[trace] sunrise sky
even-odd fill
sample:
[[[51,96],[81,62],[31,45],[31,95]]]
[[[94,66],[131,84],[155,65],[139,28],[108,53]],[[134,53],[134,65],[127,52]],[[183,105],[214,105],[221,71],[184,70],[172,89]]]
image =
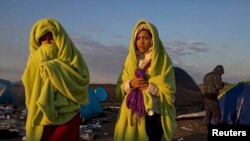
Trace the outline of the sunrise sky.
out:
[[[203,77],[207,72],[212,71],[217,64],[222,64],[225,69],[225,73],[222,77],[224,81],[234,83],[244,80],[249,79],[250,73],[250,61],[249,57],[250,51],[250,0],[211,0],[207,1],[195,0],[143,0],[126,0],[122,1],[114,0],[45,0],[27,0],[23,1],[17,0],[1,0],[0,5],[0,78],[15,81],[20,80],[27,61],[29,45],[29,33],[34,23],[41,18],[49,17],[54,18],[60,22],[84,57],[90,71],[91,83],[113,83],[115,84],[127,54],[132,30],[138,20],[145,19],[151,22],[157,27],[160,37],[165,47],[175,66],[177,66],[185,70],[197,83],[201,83]]]

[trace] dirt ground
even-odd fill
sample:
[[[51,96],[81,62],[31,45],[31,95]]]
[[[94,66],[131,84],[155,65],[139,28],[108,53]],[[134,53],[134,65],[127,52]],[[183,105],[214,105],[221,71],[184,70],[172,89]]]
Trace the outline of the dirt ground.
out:
[[[177,129],[173,138],[172,141],[207,141],[207,127],[202,125],[202,119],[201,117],[199,118],[185,119],[177,120]],[[94,138],[95,141],[113,141],[113,135],[115,123],[117,112],[109,112],[108,115],[106,115],[110,121],[106,123],[102,123],[102,128],[95,132],[97,133],[95,137]]]
[[[177,120],[177,129],[172,141],[207,141],[207,127],[202,125],[201,124],[202,118],[194,118],[190,119],[185,119]],[[93,130],[94,136],[92,139],[94,141],[113,141],[113,134],[115,125],[116,117],[118,112],[110,110],[108,111],[105,110],[104,114],[100,117],[100,116],[95,119],[101,118],[105,118],[107,120],[100,122],[101,127],[97,128],[96,128]],[[17,138],[5,139],[0,139],[0,141],[22,141],[22,137],[15,137]],[[88,121],[84,121],[88,123],[90,120]],[[85,140],[80,140],[83,141]]]
[[[202,119],[201,117],[199,118],[185,119],[177,120],[177,129],[172,141],[207,141],[207,127],[202,125]],[[113,134],[115,123],[117,112],[110,112],[107,116],[110,121],[102,124],[102,129],[101,127],[99,131],[98,130],[94,140],[99,141],[113,141]]]

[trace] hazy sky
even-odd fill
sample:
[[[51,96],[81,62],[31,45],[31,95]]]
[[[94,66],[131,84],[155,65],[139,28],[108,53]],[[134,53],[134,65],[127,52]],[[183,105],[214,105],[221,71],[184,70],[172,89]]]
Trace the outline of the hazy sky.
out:
[[[235,83],[239,81],[249,79],[250,73],[250,14],[250,0],[244,0],[160,0],[126,0],[122,1],[116,0],[23,0],[1,0],[0,5],[0,78],[16,81],[20,80],[26,64],[29,48],[29,33],[34,23],[41,18],[49,17],[54,18],[62,24],[68,34],[82,54],[86,62],[90,71],[91,83],[116,83],[119,74],[127,54],[132,30],[139,19],[145,19],[151,22],[157,27],[160,37],[163,42],[165,47],[175,66],[177,66],[185,70],[197,83],[201,83],[205,73],[212,71],[217,64],[223,64],[226,73],[222,76],[224,81]]]

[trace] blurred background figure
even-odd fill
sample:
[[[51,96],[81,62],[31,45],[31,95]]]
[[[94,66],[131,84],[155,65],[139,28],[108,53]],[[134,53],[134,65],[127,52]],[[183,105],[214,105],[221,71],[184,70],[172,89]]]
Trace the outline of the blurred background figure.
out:
[[[207,73],[204,77],[203,80],[203,85],[204,101],[205,109],[206,113],[204,119],[204,123],[205,125],[209,125],[211,124],[216,125],[221,124],[221,114],[218,100],[219,90],[223,88],[224,87],[224,83],[222,80],[222,74],[224,74],[224,69],[222,65],[217,65],[212,72]]]

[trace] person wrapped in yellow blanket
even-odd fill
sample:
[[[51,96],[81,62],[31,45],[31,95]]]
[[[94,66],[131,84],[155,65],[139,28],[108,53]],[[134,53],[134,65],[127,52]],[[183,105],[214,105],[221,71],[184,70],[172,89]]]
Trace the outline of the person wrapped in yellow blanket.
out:
[[[22,76],[22,80],[25,90],[25,101],[28,111],[26,123],[26,141],[35,141],[44,140],[48,141],[63,140],[79,140],[80,113],[79,115],[80,108],[80,104],[86,104],[88,101],[89,73],[87,66],[82,56],[60,23],[52,18],[44,18],[39,20],[34,24],[30,33],[29,50],[29,56],[27,62],[26,67]]]
[[[176,113],[174,105],[176,88],[175,81],[174,71],[171,59],[166,52],[164,47],[159,37],[158,32],[155,26],[147,21],[143,19],[137,22],[133,30],[130,43],[128,55],[127,56],[120,75],[117,82],[116,92],[117,98],[121,99],[122,101],[120,110],[118,114],[114,132],[114,141],[161,141],[163,134],[166,141],[170,141],[174,134],[176,127],[176,120],[175,122]],[[137,73],[138,69],[140,69],[145,73],[145,77],[138,77],[134,74]],[[142,91],[133,96],[134,89],[139,89]]]

